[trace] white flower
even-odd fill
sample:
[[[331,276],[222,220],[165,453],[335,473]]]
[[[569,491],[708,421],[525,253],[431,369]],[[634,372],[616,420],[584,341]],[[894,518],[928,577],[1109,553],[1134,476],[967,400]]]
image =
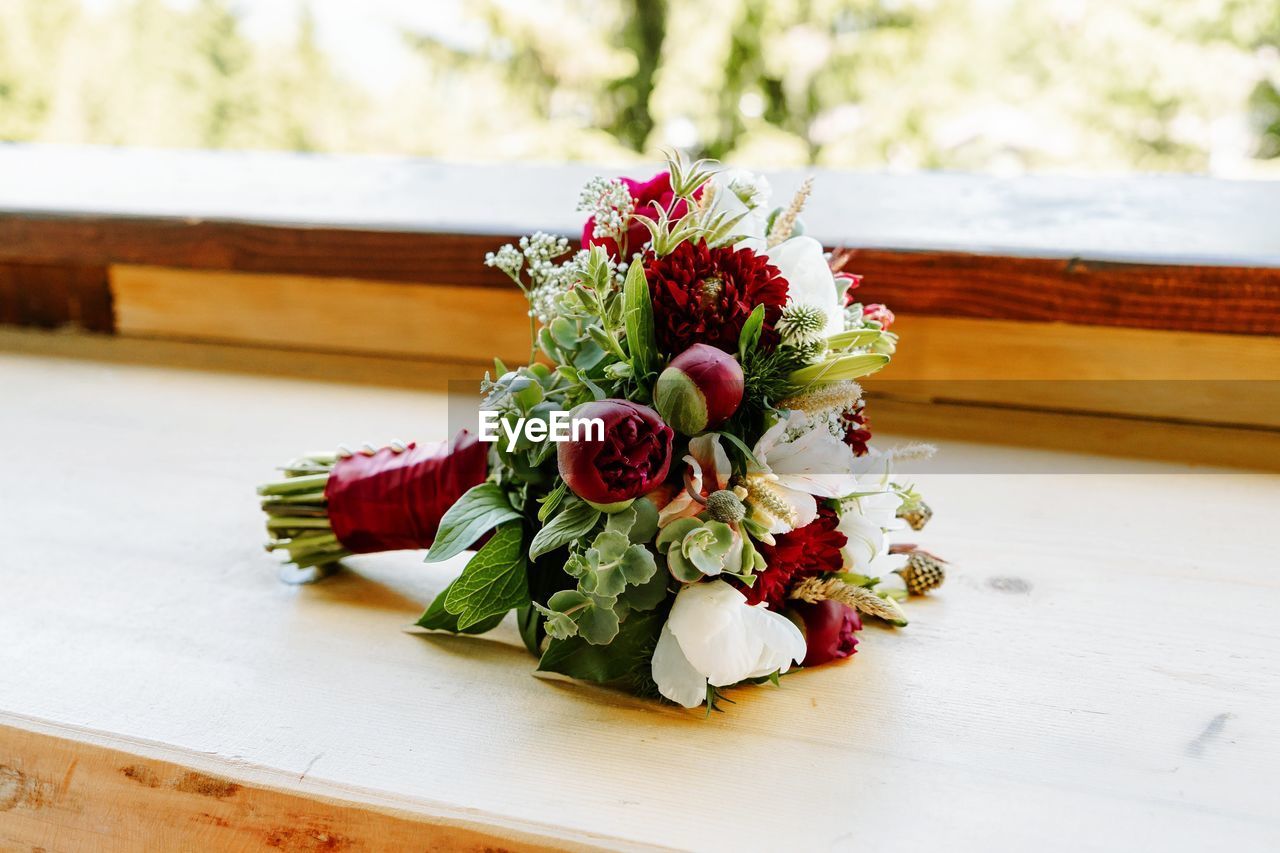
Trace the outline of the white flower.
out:
[[[744,238],[735,246],[742,247],[763,248],[767,229],[766,212],[764,205],[769,193],[769,185],[765,177],[740,169],[718,171],[711,180],[715,188],[710,209],[712,215],[725,214],[728,218],[741,217],[731,232]]]
[[[834,276],[830,269],[821,244],[814,238],[802,235],[790,238],[763,252],[772,264],[776,266],[788,283],[788,304],[803,304],[822,311],[826,319],[823,335],[830,336],[844,331],[844,312],[840,302]]]
[[[760,605],[750,606],[741,592],[723,581],[711,581],[687,586],[678,594],[666,624],[663,628],[652,659],[652,676],[663,696],[686,707],[695,707],[705,700],[708,684],[719,687],[734,684],[746,679],[766,676],[776,671],[785,673],[793,663],[803,660],[806,650],[805,638],[791,620]]]
[[[814,497],[839,498],[857,490],[856,459],[849,447],[825,428],[816,428],[803,411],[793,411],[788,418],[773,425],[759,440],[753,450],[755,462],[750,465],[745,481],[752,519],[765,526],[771,534],[784,533],[807,525],[817,517],[817,503]]]
[[[904,499],[891,487],[888,470],[889,458],[874,453],[859,460],[860,466],[868,470],[860,477],[855,496],[842,501],[838,530],[846,535],[847,541],[842,551],[845,569],[868,575],[882,575],[891,572],[899,561],[888,560],[889,532],[906,526],[896,515]]]

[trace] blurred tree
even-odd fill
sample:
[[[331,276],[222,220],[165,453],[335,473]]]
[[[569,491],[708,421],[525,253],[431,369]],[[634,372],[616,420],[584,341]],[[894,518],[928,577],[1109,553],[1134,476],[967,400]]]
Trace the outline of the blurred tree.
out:
[[[337,73],[319,41],[316,18],[302,5],[293,38],[267,40],[244,33],[234,0],[120,0],[86,11],[77,0],[0,0],[0,138],[75,142],[393,152],[470,159],[573,159],[620,162],[650,157],[666,145],[727,160],[781,167],[806,165],[1016,171],[1178,170],[1237,175],[1280,172],[1280,0],[798,0],[707,0],[679,5],[665,0],[470,0],[456,7],[473,25],[460,32],[404,33],[407,49],[418,61],[396,82],[374,92]]]

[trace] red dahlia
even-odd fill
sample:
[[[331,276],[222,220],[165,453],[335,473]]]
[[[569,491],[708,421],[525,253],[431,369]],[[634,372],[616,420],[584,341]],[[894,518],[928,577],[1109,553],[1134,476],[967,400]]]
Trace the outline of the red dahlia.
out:
[[[653,300],[656,338],[660,350],[667,355],[679,354],[695,343],[705,343],[729,352],[737,351],[741,329],[756,306],[763,304],[766,311],[759,345],[766,351],[772,350],[780,339],[775,327],[787,298],[788,284],[776,267],[750,249],[710,248],[702,241],[681,243],[671,254],[661,257],[647,256],[645,270]]]
[[[837,529],[838,518],[835,512],[825,506],[820,506],[817,518],[806,526],[776,537],[776,544],[772,546],[762,543],[757,546],[766,562],[766,569],[758,574],[754,584],[743,591],[750,605],[766,601],[771,609],[780,610],[785,602],[788,589],[803,579],[827,572],[840,572],[843,568],[843,559],[841,551],[848,538]]]

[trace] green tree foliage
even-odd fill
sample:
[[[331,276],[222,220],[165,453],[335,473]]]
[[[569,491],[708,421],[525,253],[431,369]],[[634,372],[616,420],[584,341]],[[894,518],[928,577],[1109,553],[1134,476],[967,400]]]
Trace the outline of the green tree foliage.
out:
[[[699,155],[764,165],[1015,171],[1031,169],[1212,171],[1229,174],[1280,174],[1280,0],[708,0],[684,4],[661,0],[470,0],[461,6],[474,26],[465,40],[421,32],[403,32],[405,48],[416,60],[410,72],[376,93],[342,77],[318,43],[314,18],[303,8],[293,39],[282,43],[247,37],[233,0],[121,0],[90,13],[75,0],[0,0],[0,139],[330,151],[375,151],[473,159],[638,160],[672,144]]]

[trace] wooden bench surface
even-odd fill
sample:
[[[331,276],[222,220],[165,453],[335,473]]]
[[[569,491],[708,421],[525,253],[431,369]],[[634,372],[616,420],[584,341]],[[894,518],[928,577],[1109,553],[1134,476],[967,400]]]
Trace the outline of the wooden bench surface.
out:
[[[423,565],[415,553],[368,557],[318,586],[284,586],[266,552],[252,486],[293,453],[353,441],[441,437],[446,413],[443,394],[0,354],[0,849],[309,849],[316,850],[643,847],[714,849],[1011,850],[1259,850],[1279,848],[1280,560],[1275,552],[1280,476],[944,443],[945,470],[916,478],[938,515],[920,540],[955,563],[949,583],[935,598],[911,606],[912,625],[901,632],[869,626],[852,661],[784,678],[782,686],[732,690],[736,704],[710,717],[587,686],[537,678],[509,623],[484,640],[402,632],[457,569]]]

